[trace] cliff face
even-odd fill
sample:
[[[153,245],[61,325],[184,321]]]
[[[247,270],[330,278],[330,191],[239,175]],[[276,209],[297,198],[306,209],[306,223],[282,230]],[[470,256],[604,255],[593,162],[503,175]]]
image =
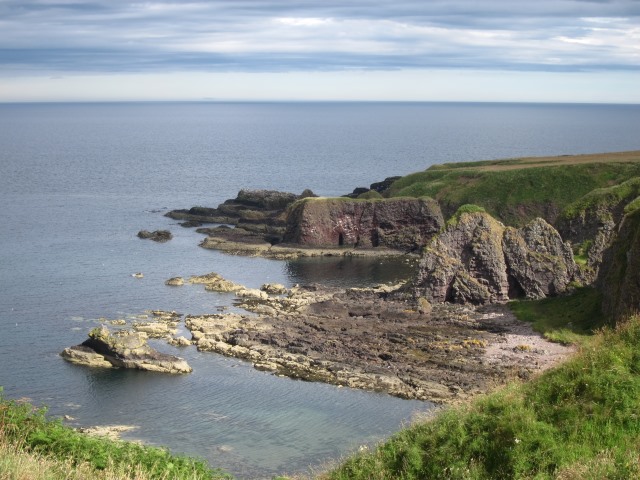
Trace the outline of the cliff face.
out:
[[[559,231],[564,239],[570,241],[574,246],[574,252],[584,258],[585,266],[582,270],[582,278],[585,283],[591,283],[596,279],[606,249],[610,247],[616,236],[617,228],[623,218],[625,206],[640,195],[640,178],[636,177],[620,184],[605,188],[598,188],[589,193],[568,207],[560,217],[557,223]]]
[[[504,301],[516,297],[538,298],[563,292],[571,281],[576,268],[570,246],[564,243],[556,230],[543,219],[536,219],[520,229],[506,227],[485,212],[461,213],[454,221],[450,222],[445,231],[433,239],[427,247],[420,263],[419,271],[413,283],[414,294],[436,302],[451,301],[457,303],[468,303],[479,304]]]
[[[610,248],[605,251],[603,257],[603,262],[596,285],[603,294],[603,312],[616,320],[622,318],[627,314],[640,311],[640,208],[626,214],[621,221],[617,235]]]
[[[342,199],[307,199],[293,205],[287,216],[287,225],[283,242],[310,246],[389,247],[406,250],[414,250],[423,246],[443,227],[444,221],[439,205],[433,200],[426,198],[407,199],[401,198],[378,200],[354,200]]]

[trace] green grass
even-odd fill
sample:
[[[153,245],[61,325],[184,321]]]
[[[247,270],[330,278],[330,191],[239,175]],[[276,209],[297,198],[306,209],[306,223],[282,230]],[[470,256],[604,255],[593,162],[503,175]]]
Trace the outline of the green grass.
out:
[[[447,222],[447,226],[452,226],[456,225],[459,221],[462,214],[467,213],[486,212],[485,208],[472,204],[467,204],[460,206]]]
[[[562,216],[566,218],[570,218],[587,214],[588,211],[595,212],[599,210],[605,211],[635,199],[640,195],[640,177],[637,177],[609,187],[597,188],[583,196],[578,200],[567,206],[563,212]]]
[[[42,459],[63,461],[69,470],[80,468],[84,471],[96,472],[96,478],[100,472],[120,471],[118,478],[164,478],[197,480],[231,478],[226,474],[217,469],[212,469],[203,461],[184,456],[172,455],[167,449],[140,445],[133,443],[87,436],[65,426],[58,419],[47,419],[45,409],[34,410],[32,406],[5,399],[0,394],[0,431],[5,451],[8,445],[15,445],[14,452],[18,459],[9,464],[0,463],[0,468],[6,468],[5,473],[0,469],[0,479],[15,463],[21,461],[19,455],[33,456],[37,464]],[[43,478],[57,478],[44,476]]]
[[[582,344],[588,341],[595,331],[605,325],[605,318],[601,312],[601,295],[597,290],[591,287],[579,287],[571,295],[559,297],[550,297],[538,300],[526,300],[509,302],[509,307],[519,319],[531,323],[534,329],[550,340],[564,344]]]
[[[477,399],[469,405],[450,408],[429,421],[419,423],[401,431],[372,452],[357,454],[323,477],[331,480],[382,479],[566,479],[601,478],[620,479],[639,478],[640,474],[640,344],[640,318],[635,316],[616,328],[601,331],[570,360],[527,383],[513,383],[497,392]]]
[[[609,187],[640,175],[640,162],[567,163],[536,165],[520,164],[515,161],[506,161],[508,168],[496,168],[492,166],[503,162],[476,162],[453,166],[449,165],[434,166],[424,171],[408,175],[394,182],[385,195],[389,197],[402,196],[422,197],[427,196],[438,200],[446,216],[450,216],[463,204],[475,204],[485,208],[489,213],[508,225],[520,226],[539,216],[553,223],[564,209],[595,189]]]

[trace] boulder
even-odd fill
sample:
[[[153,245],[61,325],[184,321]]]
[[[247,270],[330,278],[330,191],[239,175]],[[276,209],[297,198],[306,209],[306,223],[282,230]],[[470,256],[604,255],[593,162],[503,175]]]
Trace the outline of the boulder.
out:
[[[175,356],[158,352],[147,344],[147,335],[136,332],[122,331],[112,334],[106,327],[102,326],[89,331],[89,339],[77,346],[67,348],[60,354],[64,359],[71,362],[88,366],[127,368],[176,374],[183,373],[190,373],[192,369],[185,360]]]

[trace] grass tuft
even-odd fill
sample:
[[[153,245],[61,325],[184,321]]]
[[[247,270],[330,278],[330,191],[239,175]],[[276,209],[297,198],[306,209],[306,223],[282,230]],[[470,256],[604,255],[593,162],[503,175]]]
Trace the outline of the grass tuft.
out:
[[[6,453],[0,462],[0,478],[56,479],[61,478],[134,478],[142,480],[154,478],[202,480],[209,479],[225,479],[231,477],[221,471],[210,468],[204,461],[183,456],[173,455],[166,449],[87,436],[65,426],[57,419],[47,419],[45,409],[35,409],[30,405],[4,399],[0,394],[0,450]],[[33,468],[36,473],[41,469],[43,473],[31,476],[14,477],[11,471],[24,468]]]

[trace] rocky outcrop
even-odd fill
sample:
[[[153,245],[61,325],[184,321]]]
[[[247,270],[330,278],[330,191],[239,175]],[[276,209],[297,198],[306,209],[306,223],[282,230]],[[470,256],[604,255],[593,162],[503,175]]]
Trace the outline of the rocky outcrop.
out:
[[[227,200],[216,208],[202,207],[197,206],[186,210],[174,210],[167,213],[168,217],[187,221],[183,226],[199,226],[203,223],[216,223],[241,226],[245,229],[253,233],[268,237],[273,243],[277,243],[284,232],[285,224],[285,210],[296,201],[304,198],[316,196],[309,190],[305,190],[299,195],[291,193],[268,190],[252,190],[242,189],[238,194],[236,198]]]
[[[192,372],[192,370],[185,360],[175,356],[158,352],[147,344],[147,335],[139,332],[120,331],[112,334],[105,326],[90,330],[89,337],[83,344],[67,348],[60,354],[64,359],[70,362],[93,367],[106,367],[127,368],[176,374]]]
[[[417,296],[423,296],[432,302],[472,303],[476,304],[506,301],[509,297],[509,287],[506,264],[502,248],[502,238],[505,230],[505,226],[484,212],[475,212],[463,214],[450,223],[444,232],[433,239],[426,249],[420,263],[418,273],[414,283],[418,292]]]
[[[596,284],[602,294],[602,305],[604,313],[616,321],[631,313],[640,312],[640,209],[635,209],[627,213],[622,219],[615,239],[610,247],[605,251],[603,256],[604,260]]]
[[[640,178],[636,177],[620,184],[605,188],[599,188],[594,190],[567,207],[557,221],[557,228],[563,238],[572,244],[574,253],[583,260],[581,274],[583,283],[592,283],[598,275],[599,269],[603,261],[604,252],[610,247],[616,236],[617,228],[623,218],[625,206],[640,195]]]
[[[523,296],[527,298],[542,298],[559,294],[565,291],[572,280],[576,271],[576,267],[570,245],[564,242],[557,231],[543,219],[539,217],[520,229],[508,228],[504,231],[503,246],[510,288],[509,295],[512,298]]]
[[[151,232],[146,230],[142,230],[138,232],[137,236],[142,239],[149,239],[157,242],[162,243],[166,242],[172,239],[172,235],[170,231],[166,230],[158,230]]]
[[[428,198],[403,198],[368,200],[335,199],[317,198],[298,202],[290,208],[283,242],[314,247],[355,247],[359,248],[386,247],[411,251],[423,247],[444,225],[443,217],[437,202]]]
[[[354,189],[351,193],[344,195],[344,197],[353,198],[357,198],[362,195],[368,192],[375,192],[381,195],[389,189],[394,182],[403,177],[397,176],[388,177],[382,181],[373,183],[368,188],[362,187],[358,187]]]
[[[434,238],[424,251],[417,275],[412,284],[413,293],[417,297],[424,297],[431,302],[446,302],[479,304],[499,302],[518,297],[539,298],[560,293],[566,290],[573,277],[576,268],[570,246],[562,241],[557,231],[543,219],[536,219],[520,229],[508,228],[484,212],[462,212],[452,219],[443,233]]]

